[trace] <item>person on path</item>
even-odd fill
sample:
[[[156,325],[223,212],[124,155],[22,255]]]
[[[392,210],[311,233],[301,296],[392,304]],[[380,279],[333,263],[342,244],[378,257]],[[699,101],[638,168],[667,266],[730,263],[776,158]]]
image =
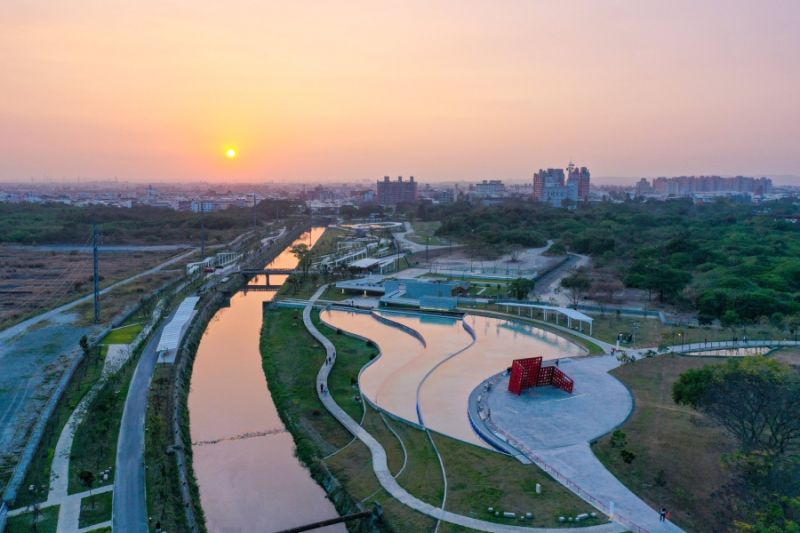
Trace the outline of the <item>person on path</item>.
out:
[[[660,512],[659,515],[659,520],[660,522],[664,522],[666,518],[667,511],[666,508],[662,507]]]

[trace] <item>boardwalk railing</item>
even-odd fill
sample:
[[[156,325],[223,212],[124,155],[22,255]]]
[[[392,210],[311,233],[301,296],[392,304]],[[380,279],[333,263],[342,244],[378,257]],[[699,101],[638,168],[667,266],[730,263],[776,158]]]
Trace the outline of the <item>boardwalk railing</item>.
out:
[[[757,340],[729,339],[731,340],[695,342],[675,344],[667,347],[669,351],[683,352],[706,351],[730,349],[752,348],[765,347],[800,346],[800,341],[796,340]]]

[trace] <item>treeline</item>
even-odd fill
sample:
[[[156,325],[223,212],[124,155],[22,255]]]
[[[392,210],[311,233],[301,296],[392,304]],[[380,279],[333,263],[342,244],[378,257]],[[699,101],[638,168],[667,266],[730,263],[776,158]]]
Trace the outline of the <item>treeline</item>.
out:
[[[98,224],[104,244],[159,244],[192,242],[200,240],[201,228],[201,214],[177,210],[167,208],[144,206],[125,208],[98,206],[78,207],[56,203],[40,204],[22,203],[18,204],[0,203],[0,242],[19,244],[84,244],[89,237],[92,223]],[[202,214],[208,242],[224,241],[237,231],[252,226],[255,212],[255,221],[262,223],[301,212],[304,208],[301,204],[288,200],[264,200],[255,207],[234,208]]]
[[[757,205],[741,204],[722,200],[696,206],[688,199],[660,201],[613,203],[608,202],[579,205],[575,210],[557,209],[530,202],[518,202],[495,206],[479,206],[462,203],[425,210],[425,219],[443,221],[437,233],[463,242],[477,254],[496,256],[514,245],[541,246],[548,238],[555,241],[554,248],[592,256],[596,267],[615,274],[626,286],[647,290],[653,298],[697,311],[702,323],[717,319],[730,325],[767,319],[777,324],[800,324],[794,317],[800,310],[800,227],[783,217],[798,212],[797,206],[786,200]]]

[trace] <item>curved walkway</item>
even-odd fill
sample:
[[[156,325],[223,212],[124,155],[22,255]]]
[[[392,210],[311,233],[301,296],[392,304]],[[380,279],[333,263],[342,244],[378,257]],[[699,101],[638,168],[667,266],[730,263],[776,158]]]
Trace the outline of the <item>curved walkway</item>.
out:
[[[571,395],[553,387],[543,387],[524,392],[520,397],[507,392],[509,378],[504,372],[486,380],[491,386],[480,385],[469,398],[477,403],[470,406],[470,411],[479,415],[474,423],[483,425],[481,434],[488,432],[512,448],[505,450],[515,455],[521,454],[547,472],[581,498],[635,531],[666,532],[678,533],[682,530],[670,522],[660,522],[657,511],[649,506],[618,480],[597,458],[592,451],[589,443],[619,426],[633,409],[633,399],[628,389],[608,372],[621,364],[614,356],[563,359],[560,368],[575,379],[575,390]],[[524,418],[526,424],[519,424],[520,417]]]
[[[317,390],[321,401],[327,410],[350,432],[366,445],[371,452],[373,470],[380,484],[390,495],[401,503],[419,512],[435,519],[469,528],[485,531],[505,533],[613,533],[625,531],[625,528],[615,523],[611,523],[583,528],[532,528],[499,524],[468,517],[440,509],[418,499],[401,487],[389,470],[385,451],[379,442],[344,411],[327,392],[320,393],[320,385],[324,385],[327,391],[327,379],[336,357],[336,352],[332,342],[319,331],[311,320],[311,311],[315,302],[327,286],[322,286],[311,298],[303,311],[303,319],[306,329],[325,347],[328,357],[332,358],[333,364],[324,364],[320,369],[317,376]]]

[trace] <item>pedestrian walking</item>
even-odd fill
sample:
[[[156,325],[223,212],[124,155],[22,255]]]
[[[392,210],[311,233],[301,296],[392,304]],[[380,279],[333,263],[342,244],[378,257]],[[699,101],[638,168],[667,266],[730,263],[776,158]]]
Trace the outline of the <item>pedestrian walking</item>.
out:
[[[664,522],[666,518],[667,511],[666,508],[662,507],[660,512],[659,515],[659,520],[660,522]]]
[[[320,383],[320,393],[323,393],[324,391],[324,387],[322,383]]]

